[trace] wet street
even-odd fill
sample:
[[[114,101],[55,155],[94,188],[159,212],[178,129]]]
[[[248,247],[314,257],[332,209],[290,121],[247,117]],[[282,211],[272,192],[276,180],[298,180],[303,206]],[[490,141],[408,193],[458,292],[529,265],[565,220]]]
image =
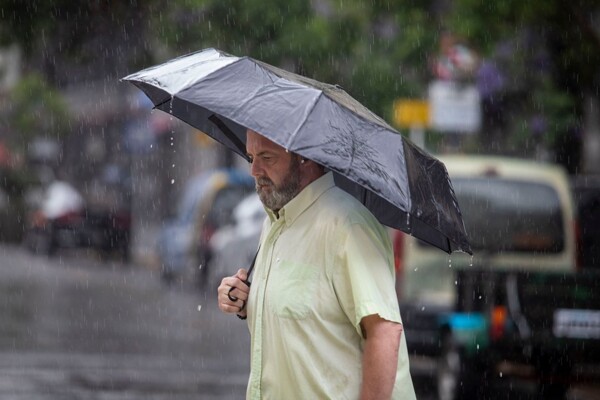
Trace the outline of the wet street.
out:
[[[217,308],[213,289],[206,295],[188,283],[167,287],[161,284],[156,272],[142,266],[132,266],[116,262],[101,263],[93,254],[64,252],[50,259],[33,255],[18,247],[0,245],[0,400],[57,399],[244,399],[249,363],[249,338],[245,322],[220,313]],[[411,365],[418,398],[422,400],[434,400],[433,364],[429,361],[414,359]],[[528,399],[527,390],[519,390],[510,382],[499,382],[496,399]],[[570,391],[569,400],[589,400],[597,398],[599,391],[583,387]]]
[[[103,264],[86,254],[62,254],[50,259],[32,255],[16,247],[0,247],[0,398],[10,400],[35,399],[239,399],[244,397],[248,366],[249,339],[245,323],[217,312],[213,293],[207,296],[192,288],[163,287],[156,274],[145,268],[127,266],[118,262]]]

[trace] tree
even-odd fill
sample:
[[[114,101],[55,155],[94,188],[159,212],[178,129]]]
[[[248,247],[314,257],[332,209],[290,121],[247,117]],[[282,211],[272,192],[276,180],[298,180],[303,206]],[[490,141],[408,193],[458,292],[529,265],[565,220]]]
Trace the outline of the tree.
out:
[[[426,28],[430,19],[430,2],[390,2],[383,0],[368,2],[357,0],[338,0],[314,2],[301,0],[178,0],[161,18],[172,22],[162,24],[161,38],[166,45],[181,53],[191,52],[203,47],[215,47],[236,55],[247,55],[321,81],[339,85],[378,114],[389,119],[393,101],[398,97],[423,95],[427,77],[427,55],[434,43],[435,31]]]
[[[12,134],[9,138],[12,148],[24,153],[34,137],[45,137],[60,141],[68,131],[70,123],[67,107],[60,93],[50,87],[40,75],[32,74],[23,78],[11,92],[11,104],[7,115],[8,129]]]
[[[538,135],[556,152],[558,161],[563,161],[572,172],[578,167],[577,146],[568,156],[562,155],[560,150],[567,144],[577,140],[577,134],[582,128],[583,100],[591,93],[598,93],[600,86],[600,74],[597,68],[600,63],[600,33],[592,21],[600,15],[600,6],[595,0],[558,0],[539,2],[524,2],[516,0],[504,0],[493,2],[483,2],[479,0],[455,0],[448,21],[450,29],[465,38],[479,49],[484,56],[494,60],[506,75],[507,84],[503,96],[508,96],[510,119],[515,121],[509,129],[514,144],[521,145]]]

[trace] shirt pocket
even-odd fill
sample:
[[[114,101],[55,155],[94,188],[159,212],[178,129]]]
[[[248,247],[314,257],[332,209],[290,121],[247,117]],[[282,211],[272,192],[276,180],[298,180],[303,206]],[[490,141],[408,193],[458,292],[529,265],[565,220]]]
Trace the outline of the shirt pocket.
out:
[[[272,308],[275,314],[280,317],[292,319],[301,319],[306,318],[314,307],[318,284],[319,270],[317,267],[311,265],[282,260],[279,266],[278,271],[279,279],[276,279],[277,284],[271,289],[272,299]]]

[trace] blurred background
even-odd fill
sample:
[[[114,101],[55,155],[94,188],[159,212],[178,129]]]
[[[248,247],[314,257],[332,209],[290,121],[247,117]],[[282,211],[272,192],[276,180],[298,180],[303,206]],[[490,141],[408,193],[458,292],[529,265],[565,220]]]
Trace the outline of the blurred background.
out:
[[[0,283],[5,294],[0,317],[11,316],[0,330],[0,351],[15,358],[0,357],[0,371],[19,382],[11,386],[0,379],[0,393],[23,399],[44,392],[51,398],[94,398],[88,393],[113,393],[115,398],[146,398],[150,395],[211,398],[244,396],[247,344],[245,328],[208,310],[218,280],[251,259],[264,213],[255,198],[245,162],[201,133],[156,110],[142,93],[119,79],[133,72],[211,46],[238,56],[248,55],[279,67],[340,86],[431,154],[494,155],[556,164],[567,172],[577,201],[585,198],[585,220],[597,221],[600,177],[600,5],[594,0],[551,0],[542,2],[458,0],[403,1],[375,0],[200,0],[144,1],[0,0],[0,252]],[[585,229],[588,264],[598,266],[598,232],[595,223]],[[164,375],[154,370],[141,377],[140,369],[150,371],[145,357],[158,350]],[[242,366],[223,358],[233,347]],[[240,331],[239,336],[223,336],[218,329]],[[112,307],[104,313],[96,313],[105,300]],[[124,361],[118,354],[137,354]]]
[[[550,1],[539,5],[507,0],[491,6],[477,1],[434,1],[399,3],[384,1],[173,1],[168,7],[156,1],[127,4],[115,1],[80,2],[64,1],[0,2],[2,25],[0,29],[0,94],[2,122],[0,129],[0,165],[5,176],[4,191],[29,192],[33,186],[59,179],[69,182],[92,204],[96,208],[120,206],[141,214],[132,219],[131,252],[134,257],[148,257],[152,250],[143,245],[173,209],[186,181],[201,170],[234,165],[239,161],[202,135],[158,112],[152,113],[144,95],[118,80],[131,72],[210,46],[238,55],[248,55],[322,81],[338,84],[430,152],[494,153],[560,163],[573,175],[600,173],[600,134],[598,104],[600,41],[598,8],[594,1]],[[19,228],[1,234],[19,240]]]

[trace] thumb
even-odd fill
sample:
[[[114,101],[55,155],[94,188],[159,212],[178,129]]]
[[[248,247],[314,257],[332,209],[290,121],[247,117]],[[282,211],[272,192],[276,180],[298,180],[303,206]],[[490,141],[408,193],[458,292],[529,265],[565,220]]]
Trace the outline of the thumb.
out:
[[[248,276],[247,271],[246,269],[239,269],[237,273],[236,272],[236,277],[243,281],[247,281],[246,280]]]

